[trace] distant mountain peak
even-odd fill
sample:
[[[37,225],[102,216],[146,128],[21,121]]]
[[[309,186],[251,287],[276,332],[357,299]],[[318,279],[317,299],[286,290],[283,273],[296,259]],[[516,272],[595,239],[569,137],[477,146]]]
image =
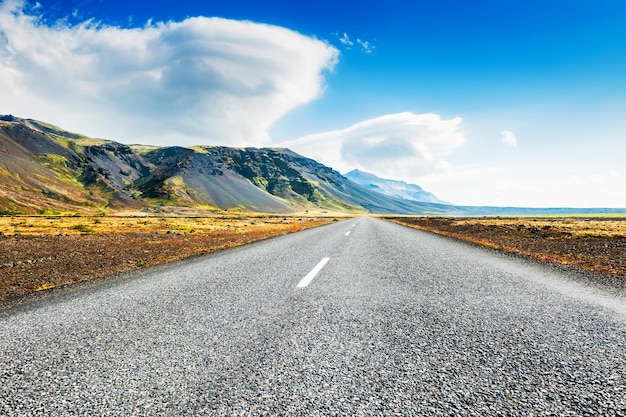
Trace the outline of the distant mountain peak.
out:
[[[356,169],[344,175],[352,181],[364,187],[378,192],[385,195],[410,201],[443,204],[450,204],[438,198],[433,194],[425,190],[417,184],[410,184],[404,181],[393,180],[381,178],[372,173],[367,172]]]

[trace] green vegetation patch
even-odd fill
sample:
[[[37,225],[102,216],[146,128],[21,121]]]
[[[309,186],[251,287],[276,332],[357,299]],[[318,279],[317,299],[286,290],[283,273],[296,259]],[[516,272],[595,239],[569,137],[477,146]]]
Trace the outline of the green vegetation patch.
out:
[[[195,232],[195,230],[192,226],[188,225],[176,225],[178,226],[174,226],[171,230],[181,231],[185,231],[191,233]]]
[[[40,154],[35,157],[40,161],[40,163],[47,167],[62,166],[67,168],[69,162],[67,158],[61,155],[55,154],[44,154]]]
[[[0,166],[0,175],[6,177],[12,177],[13,175],[7,170],[4,167]]]
[[[11,199],[6,199],[0,198],[0,215],[21,215],[29,212],[29,210],[21,204],[20,204],[15,201]]]
[[[88,234],[93,233],[93,230],[89,227],[87,225],[80,223],[82,224],[78,224],[72,227],[73,230],[76,230],[84,234]]]
[[[196,145],[198,146],[192,146],[189,148],[193,150],[197,153],[202,154],[210,154],[210,153],[206,147]]]
[[[159,149],[159,147],[151,145],[140,145],[134,144],[136,145],[129,145],[129,146],[133,153],[140,155],[143,155],[149,152],[154,150]]]
[[[38,211],[40,215],[49,216],[57,216],[62,214],[61,212],[56,210],[43,209]]]
[[[222,212],[222,211],[223,210],[218,207],[213,206],[205,204],[199,204],[194,206],[195,208],[208,211],[217,213]]]

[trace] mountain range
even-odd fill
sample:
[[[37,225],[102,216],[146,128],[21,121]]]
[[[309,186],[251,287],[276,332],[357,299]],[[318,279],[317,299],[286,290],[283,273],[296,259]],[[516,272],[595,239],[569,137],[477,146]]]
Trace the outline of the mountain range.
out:
[[[416,185],[379,178],[372,174],[356,171],[343,175],[329,167],[284,148],[236,148],[219,146],[161,147],[146,145],[127,145],[110,140],[98,139],[70,132],[44,122],[6,115],[0,117],[0,214],[29,214],[57,212],[158,211],[165,206],[186,207],[211,211],[240,211],[270,213],[290,213],[306,211],[326,211],[352,213],[451,215],[557,214],[568,213],[624,213],[625,209],[540,209],[489,207],[467,207],[448,204]]]
[[[350,180],[333,169],[283,148],[235,148],[218,146],[166,147],[122,144],[111,140],[97,139],[70,132],[43,122],[6,115],[0,117],[0,213],[34,213],[48,211],[136,210],[172,206],[192,207],[216,211],[220,210],[285,213],[307,210],[322,210],[361,213],[444,213],[450,211],[450,206],[408,200],[383,194]]]

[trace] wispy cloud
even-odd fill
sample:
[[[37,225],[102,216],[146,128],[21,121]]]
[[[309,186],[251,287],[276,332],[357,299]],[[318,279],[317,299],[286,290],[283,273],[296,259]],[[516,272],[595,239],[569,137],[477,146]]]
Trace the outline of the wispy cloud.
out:
[[[324,90],[324,71],[332,70],[338,58],[339,51],[326,43],[281,27],[216,18],[194,17],[178,22],[150,22],[140,28],[122,28],[104,25],[93,21],[71,24],[66,19],[46,25],[42,17],[43,11],[21,0],[6,0],[0,3],[0,112],[39,118],[52,122],[63,120],[65,127],[89,134],[120,140],[160,144],[192,144],[261,145],[269,143],[268,130],[275,121],[294,108],[318,98]]]
[[[348,50],[352,49],[356,44],[360,50],[368,54],[372,53],[375,49],[375,46],[371,42],[362,40],[363,39],[357,38],[355,42],[351,40],[348,34],[344,32],[342,35],[335,33],[343,47]]]
[[[360,45],[363,52],[368,53],[368,54],[373,52],[375,48],[374,44],[373,46],[369,41],[364,41],[358,38],[357,39],[357,44],[359,44]]]
[[[518,142],[516,135],[512,131],[504,130],[501,132],[502,136],[502,142],[510,146],[515,147],[517,146]]]
[[[451,166],[443,157],[465,142],[465,136],[460,127],[462,119],[458,117],[446,120],[435,114],[417,114],[406,112],[387,115],[361,122],[344,129],[306,136],[283,144],[297,152],[317,160],[343,172],[357,168],[390,178],[403,179],[414,179],[420,176],[444,171]]]
[[[342,45],[346,46],[348,49],[352,47],[354,44],[354,42],[350,40],[349,36],[344,32],[342,36],[339,39]]]

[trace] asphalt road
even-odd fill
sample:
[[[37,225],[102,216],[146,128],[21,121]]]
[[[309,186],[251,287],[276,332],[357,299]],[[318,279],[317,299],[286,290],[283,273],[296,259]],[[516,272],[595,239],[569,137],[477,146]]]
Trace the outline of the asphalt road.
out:
[[[626,292],[581,282],[577,275],[379,220],[362,218],[313,229],[147,271],[134,276],[57,290],[0,309],[0,416],[63,415],[98,416],[289,415],[308,416],[521,415],[626,415]]]

